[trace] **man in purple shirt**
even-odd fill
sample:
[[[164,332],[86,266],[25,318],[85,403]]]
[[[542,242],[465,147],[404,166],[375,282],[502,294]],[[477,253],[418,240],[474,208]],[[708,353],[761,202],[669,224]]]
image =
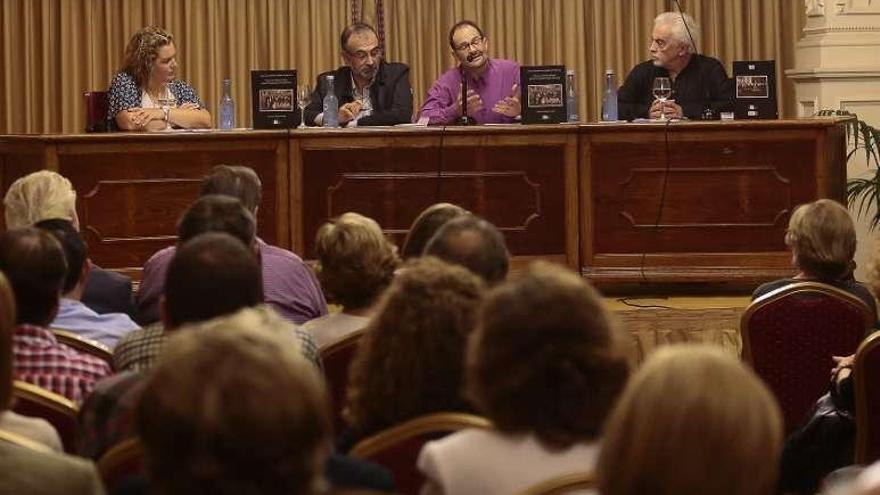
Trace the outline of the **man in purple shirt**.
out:
[[[315,276],[299,256],[287,250],[268,244],[257,238],[255,242],[260,258],[262,270],[265,302],[272,306],[283,317],[298,324],[327,314],[326,301]],[[219,194],[236,197],[255,219],[261,198],[261,181],[252,169],[242,166],[217,165],[202,183],[201,196]],[[140,321],[144,326],[159,320],[159,302],[164,291],[164,282],[168,266],[175,253],[176,247],[170,246],[154,254],[145,264],[137,297]],[[195,233],[201,233],[200,229],[187,229],[182,220],[179,230],[191,230]],[[219,230],[216,225],[206,230]]]
[[[489,41],[479,26],[472,21],[464,20],[454,24],[449,33],[449,42],[453,56],[458,60],[459,66],[447,71],[434,82],[420,111],[420,118],[428,118],[430,124],[448,125],[456,122],[461,116],[461,87],[463,74],[467,85],[467,116],[478,124],[491,123],[513,123],[520,114],[521,109],[519,93],[520,67],[516,62],[502,59],[491,59],[488,55]]]

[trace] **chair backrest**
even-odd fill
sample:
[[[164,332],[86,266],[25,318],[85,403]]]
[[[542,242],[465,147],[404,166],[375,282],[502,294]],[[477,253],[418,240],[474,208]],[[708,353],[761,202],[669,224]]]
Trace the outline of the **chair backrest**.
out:
[[[75,403],[67,398],[32,384],[16,380],[13,385],[14,404],[12,408],[15,412],[27,416],[43,418],[55,428],[59,435],[65,452],[70,453],[77,453],[78,431],[77,415],[78,409]]]
[[[829,374],[834,365],[832,356],[845,356],[854,354],[860,343],[873,326],[876,318],[870,308],[859,298],[830,285],[814,282],[799,282],[775,290],[753,301],[743,314],[741,321],[741,333],[743,341],[743,356],[765,382],[777,398],[783,413],[787,433],[792,432],[803,420],[818,398],[828,391]]]
[[[519,493],[519,495],[561,495],[578,490],[590,490],[596,488],[596,480],[593,473],[584,472],[563,475],[541,482]]]
[[[109,101],[107,91],[88,91],[83,93],[85,108],[86,121],[85,132],[89,133],[102,132],[106,132],[110,131],[108,119]]]
[[[142,446],[138,438],[129,438],[110,448],[97,462],[97,467],[107,493],[113,493],[123,481],[133,476],[146,476]]]
[[[97,357],[107,362],[111,369],[113,369],[113,354],[111,349],[105,345],[99,342],[79,336],[75,333],[65,330],[53,328],[51,330],[58,341],[63,344],[73,348],[78,351]]]
[[[437,439],[459,430],[467,428],[491,429],[491,422],[485,418],[471,414],[444,412],[421,416],[362,440],[355,445],[349,453],[354,457],[371,461],[381,465],[393,473],[399,493],[406,495],[418,493],[425,479],[416,466],[417,459],[423,445],[429,441]]]
[[[337,433],[343,431],[345,426],[342,416],[344,406],[350,366],[364,331],[359,330],[331,343],[321,349],[320,354],[323,367],[323,371],[332,403],[334,427]]]
[[[45,445],[11,431],[0,429],[0,441],[11,443],[18,446],[27,448],[35,451],[49,453],[53,450]]]
[[[855,394],[856,420],[857,426],[856,433],[855,464],[867,465],[880,459],[880,331],[871,336],[863,342],[856,353],[853,369],[853,375]]]

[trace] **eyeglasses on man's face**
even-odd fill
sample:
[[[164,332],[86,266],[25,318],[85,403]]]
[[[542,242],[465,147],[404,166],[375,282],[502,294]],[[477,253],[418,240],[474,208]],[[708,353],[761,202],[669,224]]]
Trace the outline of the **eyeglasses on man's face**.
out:
[[[348,54],[358,61],[363,61],[368,58],[377,59],[382,56],[382,51],[380,47],[377,47],[369,51],[364,50],[360,50],[353,52],[346,50]]]
[[[476,36],[469,42],[463,42],[455,46],[455,50],[460,52],[464,52],[471,48],[475,50],[479,49],[482,45],[484,38],[483,36]]]

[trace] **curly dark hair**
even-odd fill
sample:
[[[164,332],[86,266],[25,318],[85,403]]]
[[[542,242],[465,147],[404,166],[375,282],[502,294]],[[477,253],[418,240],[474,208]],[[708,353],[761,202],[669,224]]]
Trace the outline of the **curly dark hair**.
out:
[[[390,283],[399,262],[395,246],[383,234],[380,227],[374,220],[355,213],[349,212],[322,225],[318,231],[316,238],[316,249],[319,262],[317,274],[328,300],[341,305],[347,309],[358,309],[370,306],[376,298]]]
[[[463,392],[464,356],[467,338],[474,326],[478,307],[484,291],[484,284],[478,277],[462,267],[448,264],[432,257],[424,257],[407,262],[378,303],[377,312],[367,326],[350,369],[346,419],[358,436],[366,436],[420,415],[441,411],[470,411]]]
[[[169,32],[158,26],[149,26],[141,29],[132,36],[125,51],[122,67],[122,71],[132,76],[139,87],[144,88],[149,80],[153,64],[158,56],[159,48],[174,42],[174,38]]]
[[[535,262],[523,277],[502,284],[490,292],[480,312],[478,325],[469,343],[467,384],[469,396],[477,407],[492,420],[501,432],[532,432],[549,448],[566,448],[577,442],[589,441],[598,437],[602,423],[625,384],[629,372],[628,365],[608,313],[602,306],[599,294],[579,276],[560,266],[545,262]]]

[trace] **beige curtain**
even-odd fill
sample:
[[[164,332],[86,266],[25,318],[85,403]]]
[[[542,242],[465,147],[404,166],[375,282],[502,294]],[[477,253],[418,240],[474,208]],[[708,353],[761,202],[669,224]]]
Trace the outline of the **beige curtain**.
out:
[[[144,25],[164,25],[176,36],[182,77],[194,86],[209,109],[215,114],[222,78],[232,77],[238,124],[250,125],[249,70],[258,69],[298,68],[300,77],[312,81],[319,72],[340,65],[338,34],[350,19],[350,0],[0,0],[0,133],[80,132],[84,125],[82,91],[105,88],[121,63],[122,53],[131,34]],[[435,77],[454,64],[447,43],[448,28],[457,20],[468,17],[485,27],[494,56],[518,60],[521,64],[562,64],[576,69],[581,113],[593,121],[598,117],[604,69],[613,68],[620,82],[632,66],[646,58],[653,16],[675,5],[668,0],[384,0],[387,59],[410,64],[417,108]],[[803,27],[803,2],[792,0],[691,0],[682,2],[702,25],[701,51],[722,60],[728,66],[736,59],[777,59],[782,115],[794,115],[793,89],[781,72],[793,66],[794,45]],[[368,23],[374,21],[376,0],[363,0],[363,16]]]

